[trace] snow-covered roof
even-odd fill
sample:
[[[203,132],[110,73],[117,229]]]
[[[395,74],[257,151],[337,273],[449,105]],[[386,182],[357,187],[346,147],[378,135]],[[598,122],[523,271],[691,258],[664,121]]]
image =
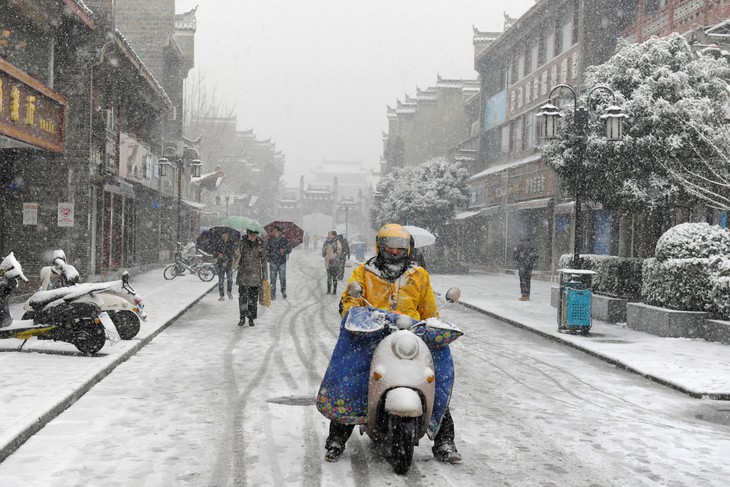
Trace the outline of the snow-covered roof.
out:
[[[88,7],[85,4],[82,0],[63,0],[63,2],[73,13],[77,15],[82,22],[90,28],[93,29],[95,28],[95,24],[93,19],[94,15],[93,11]]]
[[[487,175],[497,173],[508,169],[512,169],[523,165],[540,159],[541,155],[542,154],[538,153],[529,156],[525,158],[508,162],[500,165],[493,166],[470,177],[469,180],[475,180],[487,176]]]
[[[120,31],[115,29],[116,43],[121,50],[127,53],[129,59],[139,71],[140,75],[145,78],[155,91],[157,91],[169,107],[174,107],[173,103],[167,94],[164,89],[134,50],[126,38],[122,35]]]
[[[195,209],[202,209],[206,207],[208,205],[201,203],[188,200],[182,199],[181,201],[186,204]]]

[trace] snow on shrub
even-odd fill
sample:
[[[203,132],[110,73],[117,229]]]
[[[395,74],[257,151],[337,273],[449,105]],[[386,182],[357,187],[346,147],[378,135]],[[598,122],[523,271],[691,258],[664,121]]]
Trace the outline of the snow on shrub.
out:
[[[642,293],[645,303],[650,305],[685,311],[712,311],[713,307],[711,298],[712,280],[708,266],[708,258],[693,258],[660,260],[655,258],[644,259],[642,274]]]
[[[588,254],[581,254],[579,260],[579,268],[596,272],[592,280],[592,288],[595,293],[604,295],[632,300],[638,300],[641,294],[642,278],[642,265],[643,259],[635,258],[627,258],[615,256]],[[562,254],[559,260],[557,268],[572,268],[573,262],[573,254]]]
[[[671,259],[707,258],[719,255],[730,255],[730,235],[727,231],[716,225],[710,225],[706,223],[682,223],[667,230],[659,239],[656,245],[655,256],[660,261]]]

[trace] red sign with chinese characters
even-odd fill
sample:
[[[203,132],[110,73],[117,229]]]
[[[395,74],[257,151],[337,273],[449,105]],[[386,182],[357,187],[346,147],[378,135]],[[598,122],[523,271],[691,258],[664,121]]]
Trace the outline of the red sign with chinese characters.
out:
[[[44,85],[4,60],[0,58],[0,134],[42,148],[57,152],[64,152],[64,120],[66,101],[64,97]]]

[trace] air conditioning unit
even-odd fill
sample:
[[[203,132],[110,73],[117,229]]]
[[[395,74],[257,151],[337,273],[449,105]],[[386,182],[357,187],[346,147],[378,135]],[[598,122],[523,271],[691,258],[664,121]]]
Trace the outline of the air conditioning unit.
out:
[[[114,131],[114,127],[115,123],[113,109],[106,109],[102,111],[102,116],[105,128],[110,131]]]

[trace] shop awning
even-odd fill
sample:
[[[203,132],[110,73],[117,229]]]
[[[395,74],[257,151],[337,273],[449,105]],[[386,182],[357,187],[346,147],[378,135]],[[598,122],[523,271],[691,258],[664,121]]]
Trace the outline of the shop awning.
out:
[[[524,201],[516,203],[508,204],[508,210],[512,211],[516,210],[537,209],[541,208],[545,208],[552,202],[553,198],[543,198],[541,199],[536,199]]]
[[[557,213],[566,213],[574,211],[575,203],[574,201],[569,201],[571,202],[562,203],[555,205],[554,211],[557,215]],[[602,204],[588,201],[581,204],[582,209],[595,210],[599,210],[603,209]]]
[[[200,210],[207,207],[207,205],[202,203],[186,200],[182,199],[181,201],[195,210]]]
[[[463,220],[480,214],[480,211],[466,211],[459,213],[453,217],[456,220]]]

